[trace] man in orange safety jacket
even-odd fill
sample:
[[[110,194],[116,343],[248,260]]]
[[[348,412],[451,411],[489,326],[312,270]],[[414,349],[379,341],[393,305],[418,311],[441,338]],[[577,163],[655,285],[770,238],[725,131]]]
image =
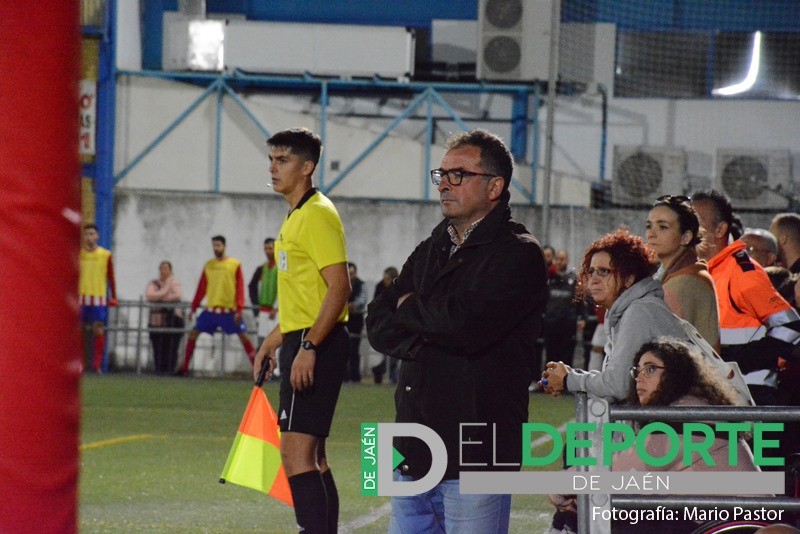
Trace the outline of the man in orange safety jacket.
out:
[[[723,193],[713,190],[696,193],[691,199],[699,220],[703,241],[698,247],[698,255],[708,262],[708,269],[714,281],[719,308],[720,336],[723,358],[738,363],[745,376],[745,380],[757,404],[762,405],[781,404],[777,388],[779,359],[795,360],[800,351],[800,317],[791,305],[776,292],[762,267],[748,256],[745,243],[737,239],[729,244],[734,217],[731,203]]]

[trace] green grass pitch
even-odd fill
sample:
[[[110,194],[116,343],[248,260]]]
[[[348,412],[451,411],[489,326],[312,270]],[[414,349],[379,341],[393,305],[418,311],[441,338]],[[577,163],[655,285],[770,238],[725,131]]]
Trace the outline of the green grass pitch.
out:
[[[247,379],[180,379],[118,374],[85,377],[82,387],[83,406],[79,525],[81,533],[119,532],[186,533],[246,533],[251,532],[296,533],[293,510],[264,494],[231,484],[217,482],[253,386]],[[385,533],[388,527],[388,497],[361,497],[359,487],[360,423],[394,421],[393,386],[344,384],[327,449],[341,499],[340,532]],[[542,532],[548,526],[552,508],[542,495],[518,495],[513,498],[511,532]],[[539,394],[531,396],[530,419],[560,425],[574,415],[571,397],[555,399]],[[264,387],[277,410],[278,385],[273,382]]]

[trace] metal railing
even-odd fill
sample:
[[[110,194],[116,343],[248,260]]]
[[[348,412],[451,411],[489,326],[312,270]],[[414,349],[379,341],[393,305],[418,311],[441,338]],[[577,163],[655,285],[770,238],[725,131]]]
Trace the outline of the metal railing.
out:
[[[737,422],[758,421],[765,422],[778,421],[783,422],[800,421],[800,411],[796,407],[774,406],[724,406],[638,407],[609,405],[604,399],[588,398],[587,393],[575,393],[575,418],[578,423],[595,423],[598,429],[591,437],[592,446],[588,449],[578,449],[578,456],[603,458],[602,425],[611,421],[627,420],[632,421],[670,421],[679,422],[702,421],[722,421]],[[737,507],[750,510],[764,508],[800,511],[800,499],[781,497],[746,497],[651,495],[614,495],[599,493],[585,494],[577,494],[578,533],[583,534],[606,534],[611,532],[611,521],[602,519],[603,514],[596,511],[610,511],[612,507],[623,509],[655,509],[659,506],[673,509],[689,506],[703,506],[730,509]],[[599,466],[578,466],[578,472],[596,471],[608,471],[611,467]],[[589,439],[588,432],[577,432],[577,439]]]
[[[178,348],[178,362],[182,361],[185,349],[186,335],[192,330],[193,324],[188,318],[191,302],[167,302],[149,303],[141,296],[139,300],[120,300],[117,307],[109,307],[109,318],[107,326],[109,360],[114,368],[119,369],[132,370],[138,374],[151,370],[153,366],[153,351],[149,336],[150,333],[181,334],[182,338]],[[239,372],[247,372],[251,367],[238,339],[231,341],[228,335],[218,331],[214,336],[202,336],[198,338],[195,352],[190,369],[199,374],[218,376]],[[185,320],[185,327],[149,327],[149,311],[153,309],[178,309]],[[257,332],[254,312],[256,307],[246,307],[242,318],[247,327],[247,334],[257,348]],[[233,347],[227,346],[232,341]],[[202,308],[197,311],[198,315]]]

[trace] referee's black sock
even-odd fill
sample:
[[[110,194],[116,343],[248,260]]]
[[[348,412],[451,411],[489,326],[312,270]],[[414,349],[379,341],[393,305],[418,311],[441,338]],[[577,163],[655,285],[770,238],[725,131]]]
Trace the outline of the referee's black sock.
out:
[[[325,489],[319,470],[313,470],[290,477],[288,479],[294,503],[296,520],[302,534],[325,534],[327,530],[327,511]]]
[[[327,501],[327,510],[328,534],[336,534],[338,530],[339,506],[339,501],[338,492],[331,470],[329,469],[319,473],[326,493]]]

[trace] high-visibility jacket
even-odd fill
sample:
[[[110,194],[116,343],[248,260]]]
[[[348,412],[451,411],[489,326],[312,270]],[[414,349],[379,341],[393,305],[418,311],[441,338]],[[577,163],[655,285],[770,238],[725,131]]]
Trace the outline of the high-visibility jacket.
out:
[[[764,269],[757,263],[752,261],[745,251],[746,245],[741,241],[735,241],[711,259],[708,263],[708,269],[714,281],[719,309],[720,337],[723,358],[738,362],[743,372],[748,373],[745,379],[748,384],[776,386],[777,382],[774,371],[779,357],[790,358],[793,350],[800,340],[800,317],[788,302],[779,295],[772,285]]]

